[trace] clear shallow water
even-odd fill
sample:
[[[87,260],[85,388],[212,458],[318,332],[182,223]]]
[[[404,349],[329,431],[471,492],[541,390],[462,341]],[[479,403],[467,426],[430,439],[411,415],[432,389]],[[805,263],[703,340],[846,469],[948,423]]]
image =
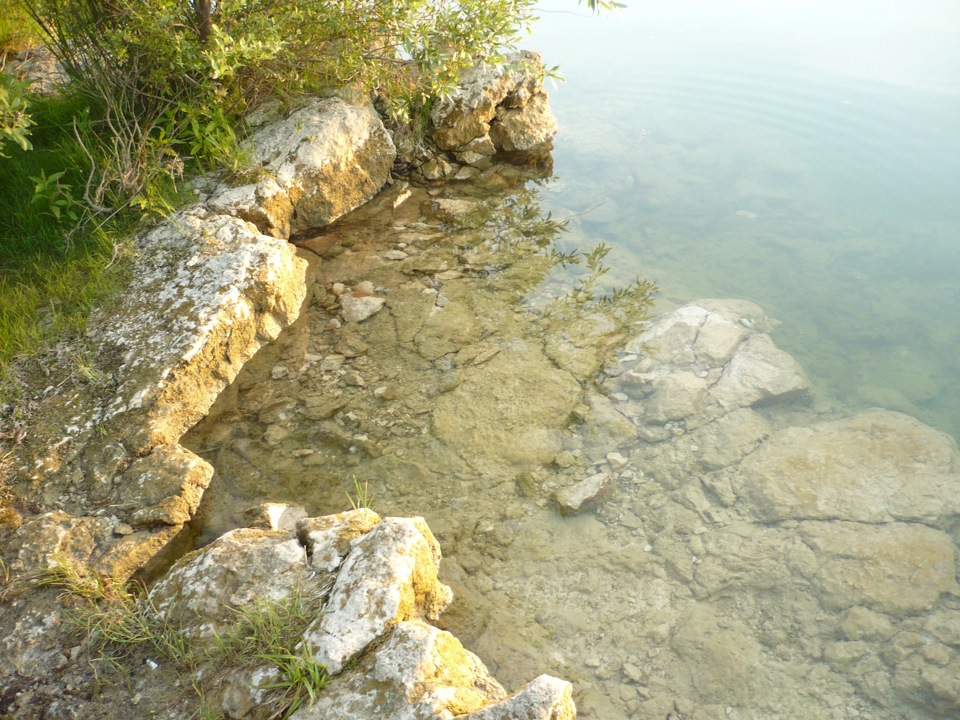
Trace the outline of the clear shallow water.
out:
[[[319,515],[344,510],[359,478],[382,515],[423,515],[443,546],[442,575],[458,598],[441,620],[512,690],[543,671],[572,680],[581,717],[598,720],[923,719],[955,717],[960,705],[960,592],[954,581],[960,527],[915,506],[958,507],[960,464],[949,441],[898,416],[821,426],[866,404],[901,410],[958,435],[958,253],[956,13],[948,6],[912,9],[866,33],[851,5],[779,5],[782,14],[748,4],[636,3],[622,19],[554,15],[530,42],[569,77],[551,96],[562,127],[554,151],[556,178],[525,190],[515,171],[493,169],[480,187],[465,182],[439,189],[440,195],[488,205],[482,224],[438,218],[432,197],[419,190],[401,204],[396,187],[319,238],[315,299],[297,324],[254,359],[185,442],[214,463],[217,473],[202,507],[206,540],[244,523],[243,509],[262,501],[288,501]],[[818,406],[748,408],[715,421],[647,425],[614,374],[642,360],[623,348],[640,331],[624,308],[552,302],[590,273],[552,265],[549,249],[589,251],[602,241],[610,250],[604,283],[619,288],[638,276],[658,281],[664,297],[657,310],[700,297],[747,298],[784,323],[774,335],[814,380]],[[561,518],[551,496],[600,469],[612,472],[614,483],[597,508]],[[339,325],[335,283],[355,285],[369,280],[387,306],[363,323]],[[783,515],[757,503],[771,485],[786,493],[824,481],[826,505],[841,496],[839,507]],[[873,518],[869,492],[856,492],[863,466],[869,484],[896,483],[897,522]],[[543,228],[537,217],[572,217],[566,234]]]
[[[822,405],[853,408],[876,405],[906,411],[960,438],[960,178],[960,6],[949,2],[698,2],[630,2],[623,12],[592,18],[562,2],[544,3],[541,23],[530,42],[550,64],[559,64],[566,81],[552,90],[551,101],[561,126],[554,150],[556,181],[545,202],[556,215],[579,213],[602,201],[606,204],[577,220],[584,246],[602,237],[613,246],[624,277],[639,274],[657,281],[668,297],[741,297],[755,301],[783,324],[776,338],[811,374]]]

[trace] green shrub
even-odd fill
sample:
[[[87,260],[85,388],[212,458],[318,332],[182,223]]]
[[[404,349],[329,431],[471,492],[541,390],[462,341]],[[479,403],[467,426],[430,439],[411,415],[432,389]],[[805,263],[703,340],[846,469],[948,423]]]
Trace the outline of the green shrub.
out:
[[[531,23],[534,0],[237,0],[213,3],[208,0],[21,0],[48,38],[48,43],[78,87],[91,98],[93,141],[85,140],[97,180],[85,198],[93,209],[103,213],[141,196],[157,175],[178,173],[183,163],[212,164],[236,154],[235,124],[239,117],[266,96],[289,96],[307,92],[331,92],[346,85],[386,96],[394,114],[404,116],[453,84],[462,69],[475,61],[493,59]]]

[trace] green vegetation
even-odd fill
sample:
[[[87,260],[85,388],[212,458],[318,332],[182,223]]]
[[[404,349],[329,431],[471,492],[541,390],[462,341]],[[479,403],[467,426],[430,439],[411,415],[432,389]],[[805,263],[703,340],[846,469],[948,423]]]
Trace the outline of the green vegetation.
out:
[[[184,614],[172,607],[161,613],[152,603],[141,586],[124,584],[112,579],[86,574],[65,558],[60,560],[34,582],[38,585],[59,588],[71,608],[67,615],[68,623],[84,640],[95,670],[126,674],[149,658],[157,664],[174,669],[182,689],[170,688],[171,693],[193,690],[198,696],[201,717],[220,717],[207,700],[225,679],[244,669],[275,668],[275,674],[260,688],[269,692],[264,702],[277,709],[274,717],[289,718],[301,705],[313,703],[326,683],[325,667],[313,659],[306,644],[301,644],[303,633],[319,613],[328,588],[316,583],[299,587],[283,601],[258,600],[252,606],[235,609],[236,619],[229,630],[215,637],[213,643],[198,643],[185,633]]]
[[[70,96],[42,99],[24,93],[24,86],[7,77],[0,84],[0,155],[0,204],[0,380],[12,358],[36,350],[64,333],[81,330],[89,307],[116,286],[123,273],[123,239],[142,218],[172,211],[171,197],[183,176],[220,166],[237,173],[245,165],[238,143],[244,114],[269,97],[293,102],[302,93],[349,92],[376,95],[397,119],[422,118],[431,98],[451,87],[462,69],[478,60],[494,60],[531,25],[534,0],[297,0],[238,0],[226,4],[201,0],[0,0],[0,57],[6,58],[41,37],[71,78]]]
[[[10,147],[9,157],[0,160],[0,291],[0,378],[6,363],[18,354],[27,353],[63,334],[80,331],[91,306],[113,288],[122,276],[122,264],[109,264],[121,248],[120,238],[126,227],[115,222],[111,227],[86,226],[78,229],[76,223],[84,210],[74,195],[85,183],[86,158],[72,131],[74,119],[84,117],[86,106],[82,99],[75,97],[39,98],[33,101],[32,152]]]

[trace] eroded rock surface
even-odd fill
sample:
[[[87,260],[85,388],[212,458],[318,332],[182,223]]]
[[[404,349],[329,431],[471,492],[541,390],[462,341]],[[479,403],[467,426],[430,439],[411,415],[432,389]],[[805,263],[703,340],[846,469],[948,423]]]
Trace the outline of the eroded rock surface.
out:
[[[396,154],[392,139],[372,106],[353,106],[338,98],[316,100],[255,132],[247,143],[262,177],[254,183],[233,187],[220,188],[207,203],[212,211],[239,217],[256,225],[263,233],[284,239],[302,229],[325,226],[372,198],[388,179]]]
[[[324,664],[330,680],[315,704],[297,711],[295,718],[377,718],[450,717],[477,712],[507,695],[482,662],[450,634],[424,622],[437,617],[450,601],[450,590],[437,579],[441,549],[422,518],[380,518],[369,510],[359,509],[335,515],[301,520],[297,534],[242,528],[225,534],[206,547],[178,561],[150,594],[156,611],[184,623],[193,643],[229,632],[241,610],[260,602],[283,603],[295,592],[316,620],[304,633],[303,644],[317,661]],[[267,717],[276,710],[275,699],[260,686],[278,680],[278,669],[262,664],[231,673],[214,695],[229,718]],[[492,706],[485,717],[564,718],[576,715],[568,683],[543,675],[502,705]]]

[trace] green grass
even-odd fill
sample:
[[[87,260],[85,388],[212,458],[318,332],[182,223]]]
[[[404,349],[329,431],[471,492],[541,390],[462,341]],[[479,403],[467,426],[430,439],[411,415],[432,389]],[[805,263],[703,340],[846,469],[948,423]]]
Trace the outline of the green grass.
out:
[[[314,659],[307,644],[301,642],[303,633],[315,619],[329,590],[329,584],[306,581],[282,601],[256,600],[250,605],[235,609],[235,621],[223,634],[216,636],[213,646],[189,640],[184,629],[189,613],[184,614],[174,607],[160,614],[142,587],[91,574],[62,556],[48,569],[25,581],[25,586],[53,587],[61,591],[61,599],[67,602],[66,625],[85,640],[91,666],[116,671],[122,676],[143,663],[144,654],[172,667],[180,681],[179,687],[169,687],[172,696],[195,691],[200,706],[195,717],[220,717],[207,701],[224,679],[242,670],[270,665],[277,669],[274,679],[260,688],[271,692],[264,700],[275,710],[272,718],[289,718],[299,707],[314,703],[327,681],[326,668]],[[0,577],[5,569],[0,563]]]
[[[20,51],[39,44],[39,32],[31,18],[26,14],[16,0],[0,0],[0,57],[6,54],[14,55]]]
[[[31,106],[36,124],[32,133],[33,150],[25,151],[11,146],[8,158],[0,158],[0,326],[0,378],[4,375],[10,361],[18,355],[32,353],[63,335],[82,331],[91,307],[115,289],[123,276],[123,262],[112,262],[125,228],[117,224],[107,229],[97,229],[91,223],[83,230],[73,232],[73,222],[69,215],[80,211],[78,206],[59,206],[54,202],[82,196],[86,177],[87,160],[79,143],[73,135],[73,119],[82,117],[86,108],[82,98],[63,97],[50,99],[34,99]],[[36,178],[48,178],[62,172],[57,185],[38,201],[35,197]]]

